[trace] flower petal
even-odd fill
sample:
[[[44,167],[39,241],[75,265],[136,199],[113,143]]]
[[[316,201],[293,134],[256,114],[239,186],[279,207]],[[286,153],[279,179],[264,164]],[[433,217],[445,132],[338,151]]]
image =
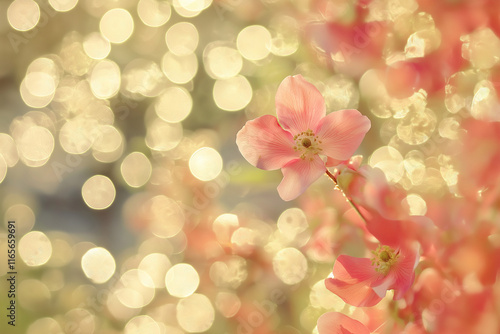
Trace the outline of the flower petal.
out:
[[[394,300],[401,299],[413,283],[415,278],[415,274],[414,270],[419,261],[420,257],[419,250],[419,245],[415,243],[414,245],[406,246],[400,250],[401,254],[405,258],[402,258],[398,264],[394,269],[395,281],[393,285],[388,289],[394,289]]]
[[[412,235],[413,228],[410,221],[385,219],[376,210],[368,210],[370,215],[367,215],[366,227],[368,231],[384,245],[387,245],[393,248],[397,248],[404,242],[409,241]]]
[[[349,160],[358,147],[371,126],[371,122],[367,117],[362,115],[359,111],[352,109],[347,110],[342,110],[330,113],[319,122],[316,134],[322,142],[322,153],[329,157],[339,160]]]
[[[308,82],[300,75],[286,77],[278,88],[275,100],[276,106],[276,111],[278,119],[283,128],[290,131],[294,135],[309,129],[315,131],[320,121],[326,114],[324,99],[321,94],[315,86]]]
[[[387,292],[396,281],[396,279],[395,275],[387,275],[387,277],[380,281],[377,286],[372,286],[373,291],[381,298],[384,298]]]
[[[365,325],[358,321],[351,318],[344,314],[337,312],[328,312],[319,317],[317,324],[319,334],[350,334],[348,333],[357,334],[370,334],[369,329]]]
[[[281,198],[286,201],[294,199],[304,192],[307,188],[323,174],[326,172],[325,164],[317,154],[312,161],[308,159],[297,159],[290,162],[282,168],[283,178],[278,187],[278,191]]]
[[[335,262],[333,270],[333,278],[327,278],[324,285],[331,291],[336,294],[347,303],[354,306],[374,306],[382,299],[371,287],[372,284],[377,284],[381,277],[375,270],[371,264],[371,260],[367,258],[358,258],[345,255],[340,255]]]
[[[272,170],[281,168],[290,161],[298,157],[298,153],[293,149],[294,143],[292,135],[280,127],[275,116],[269,115],[265,115],[249,121],[237,134],[236,142],[241,153],[249,163],[259,168],[267,170]]]

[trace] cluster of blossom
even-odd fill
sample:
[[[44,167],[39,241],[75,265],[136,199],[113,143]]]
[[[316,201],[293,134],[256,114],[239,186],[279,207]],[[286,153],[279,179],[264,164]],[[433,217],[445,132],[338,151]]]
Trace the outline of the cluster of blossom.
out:
[[[424,333],[428,332],[451,333],[496,333],[499,328],[497,309],[499,288],[496,280],[500,265],[498,213],[495,209],[500,198],[497,167],[500,160],[499,138],[500,124],[469,119],[462,123],[467,133],[463,141],[459,186],[462,196],[449,195],[438,198],[426,197],[430,210],[426,216],[411,215],[405,204],[406,192],[400,187],[390,184],[380,170],[360,163],[362,159],[359,155],[350,159],[370,128],[370,120],[355,110],[344,110],[332,112],[326,115],[324,101],[319,91],[301,76],[286,77],[279,88],[276,97],[276,117],[268,115],[249,121],[238,134],[237,143],[242,155],[254,166],[268,170],[281,169],[284,177],[277,189],[282,199],[291,201],[303,193],[314,181],[326,174],[343,194],[357,215],[350,220],[363,235],[367,257],[358,257],[342,254],[336,258],[332,274],[325,281],[326,288],[350,305],[365,308],[373,307],[382,301],[388,290],[393,290],[393,302],[388,310],[375,309],[364,313],[360,321],[338,312],[327,312],[318,319],[319,334],[336,333]],[[480,149],[487,144],[489,150]]]

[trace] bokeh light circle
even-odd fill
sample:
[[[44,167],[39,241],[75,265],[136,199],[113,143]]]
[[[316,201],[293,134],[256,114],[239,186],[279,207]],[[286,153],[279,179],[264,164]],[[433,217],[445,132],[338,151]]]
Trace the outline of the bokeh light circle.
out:
[[[134,317],[126,323],[124,330],[124,334],[162,334],[161,330],[158,324],[154,319],[147,315],[141,315]]]
[[[81,263],[81,267],[84,273],[91,281],[95,283],[100,284],[107,282],[112,276],[115,273],[116,265],[114,258],[108,250],[104,248],[100,247],[95,247],[90,249],[82,256]]]
[[[40,9],[38,5],[35,1],[31,0],[13,0],[7,10],[7,18],[11,27],[19,31],[27,31],[32,29],[36,26],[40,19]]]
[[[139,0],[137,7],[137,12],[140,18],[145,25],[152,27],[159,27],[165,24],[170,19],[171,15],[171,7],[169,3],[165,1],[153,0]]]
[[[24,235],[19,242],[19,254],[24,262],[29,266],[40,266],[46,263],[50,258],[52,254],[52,245],[49,239],[43,232],[37,231],[33,231]]]
[[[85,182],[82,187],[82,196],[86,204],[91,208],[97,210],[102,210],[108,208],[113,202],[115,198],[116,194],[116,190],[112,181],[108,177],[101,175],[94,175]]]
[[[190,54],[194,52],[198,45],[199,40],[199,36],[198,31],[195,26],[191,23],[187,22],[179,22],[170,27],[166,33],[165,37],[166,43],[170,51],[176,55],[181,56],[185,56]]]
[[[216,104],[219,108],[228,111],[237,111],[246,107],[251,100],[253,95],[252,87],[249,82],[244,76],[239,75],[234,77],[226,79],[220,79],[215,82],[213,92],[213,97]]]
[[[209,181],[215,179],[221,172],[223,167],[223,163],[222,158],[218,152],[214,149],[209,147],[203,147],[194,152],[191,156],[189,160],[189,168],[191,172],[194,176],[200,180],[205,181]]]
[[[112,43],[119,44],[124,42],[129,39],[133,32],[134,28],[134,23],[133,19],[131,15],[127,10],[120,8],[115,8],[106,12],[102,17],[99,24],[100,30],[104,37],[108,39]]]
[[[195,292],[198,287],[200,280],[199,276],[196,270],[189,264],[185,263],[181,263],[175,265],[170,268],[166,274],[165,279],[165,283],[167,290],[172,296],[181,298],[186,297],[191,295]]]
[[[179,301],[176,308],[176,317],[179,324],[184,330],[190,333],[197,333],[204,332],[210,329],[215,319],[215,311],[209,299],[205,295],[199,294],[194,294]]]
[[[172,123],[182,122],[192,111],[193,103],[191,95],[185,88],[173,86],[166,89],[158,98],[155,105],[156,114],[163,120]]]
[[[307,260],[303,253],[298,250],[299,249],[289,247],[281,250],[274,256],[273,261],[273,268],[276,275],[286,284],[291,285],[296,284],[302,281],[305,277],[307,273],[308,269],[308,265]]]
[[[123,177],[126,183],[130,186],[136,188],[143,186],[149,179],[151,175],[152,171],[152,167],[151,163],[147,157],[143,153],[139,152],[131,152],[123,161],[120,169]]]
[[[237,47],[240,52],[245,59],[256,61],[261,60],[265,58],[270,54],[272,37],[269,31],[265,27],[258,25],[253,25],[245,28],[238,34],[236,44],[237,42]]]

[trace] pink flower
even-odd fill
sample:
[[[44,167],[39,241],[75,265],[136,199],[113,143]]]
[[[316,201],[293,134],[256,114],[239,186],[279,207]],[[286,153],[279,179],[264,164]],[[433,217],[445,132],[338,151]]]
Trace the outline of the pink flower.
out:
[[[317,326],[319,334],[370,334],[369,329],[365,325],[358,321],[353,319],[342,313],[334,312],[329,312],[322,315],[318,320]]]
[[[276,108],[277,118],[271,115],[265,115],[250,121],[238,132],[236,142],[242,154],[248,162],[257,167],[266,170],[282,169],[283,179],[278,188],[279,195],[285,201],[291,200],[299,196],[310,185],[326,172],[325,157],[339,161],[348,160],[359,146],[371,124],[368,118],[355,110],[340,110],[327,115],[324,100],[320,92],[300,75],[286,77],[279,86],[276,96]]]
[[[384,220],[379,217],[367,222],[367,228],[381,243],[372,253],[372,258],[360,258],[344,255],[338,257],[333,268],[333,277],[325,279],[325,284],[328,289],[336,294],[347,303],[354,306],[375,306],[386,294],[386,290],[394,289],[394,299],[400,299],[412,285],[415,277],[414,270],[420,258],[418,244],[412,240],[412,226],[407,226],[409,231],[407,235],[404,224],[408,222]]]

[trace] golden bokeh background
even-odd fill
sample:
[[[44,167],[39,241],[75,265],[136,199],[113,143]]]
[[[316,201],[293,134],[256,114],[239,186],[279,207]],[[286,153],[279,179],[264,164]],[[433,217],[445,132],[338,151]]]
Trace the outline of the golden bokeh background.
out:
[[[495,88],[487,74],[500,60],[500,39],[487,27],[462,37],[461,57],[470,62],[469,68],[452,74],[442,97],[420,89],[400,98],[392,95],[375,66],[363,62],[368,50],[359,50],[353,63],[341,52],[328,54],[320,35],[310,39],[307,27],[329,21],[350,23],[355,17],[355,1],[213,0],[17,0],[0,2],[0,164],[0,277],[6,276],[7,220],[16,220],[18,287],[16,329],[0,322],[1,333],[175,334],[190,333],[315,333],[316,318],[328,310],[356,311],[322,285],[335,257],[312,240],[354,238],[349,230],[320,229],[324,221],[342,219],[346,205],[325,177],[312,186],[300,204],[280,201],[276,189],[281,173],[256,170],[241,157],[235,144],[236,133],[248,119],[274,113],[274,95],[283,77],[300,73],[317,86],[325,98],[328,112],[356,107],[372,120],[372,129],[358,151],[368,165],[381,169],[390,183],[399,184],[409,193],[405,200],[413,216],[427,213],[426,195],[455,194],[458,174],[454,158],[463,113],[479,119],[498,119],[491,106],[498,104]],[[445,32],[438,29],[431,15],[420,10],[416,0],[376,0],[369,5],[367,22],[387,21],[393,25],[382,56],[369,56],[389,65],[401,60],[423,57],[444,46]],[[3,304],[6,287],[4,278],[0,285]]]

